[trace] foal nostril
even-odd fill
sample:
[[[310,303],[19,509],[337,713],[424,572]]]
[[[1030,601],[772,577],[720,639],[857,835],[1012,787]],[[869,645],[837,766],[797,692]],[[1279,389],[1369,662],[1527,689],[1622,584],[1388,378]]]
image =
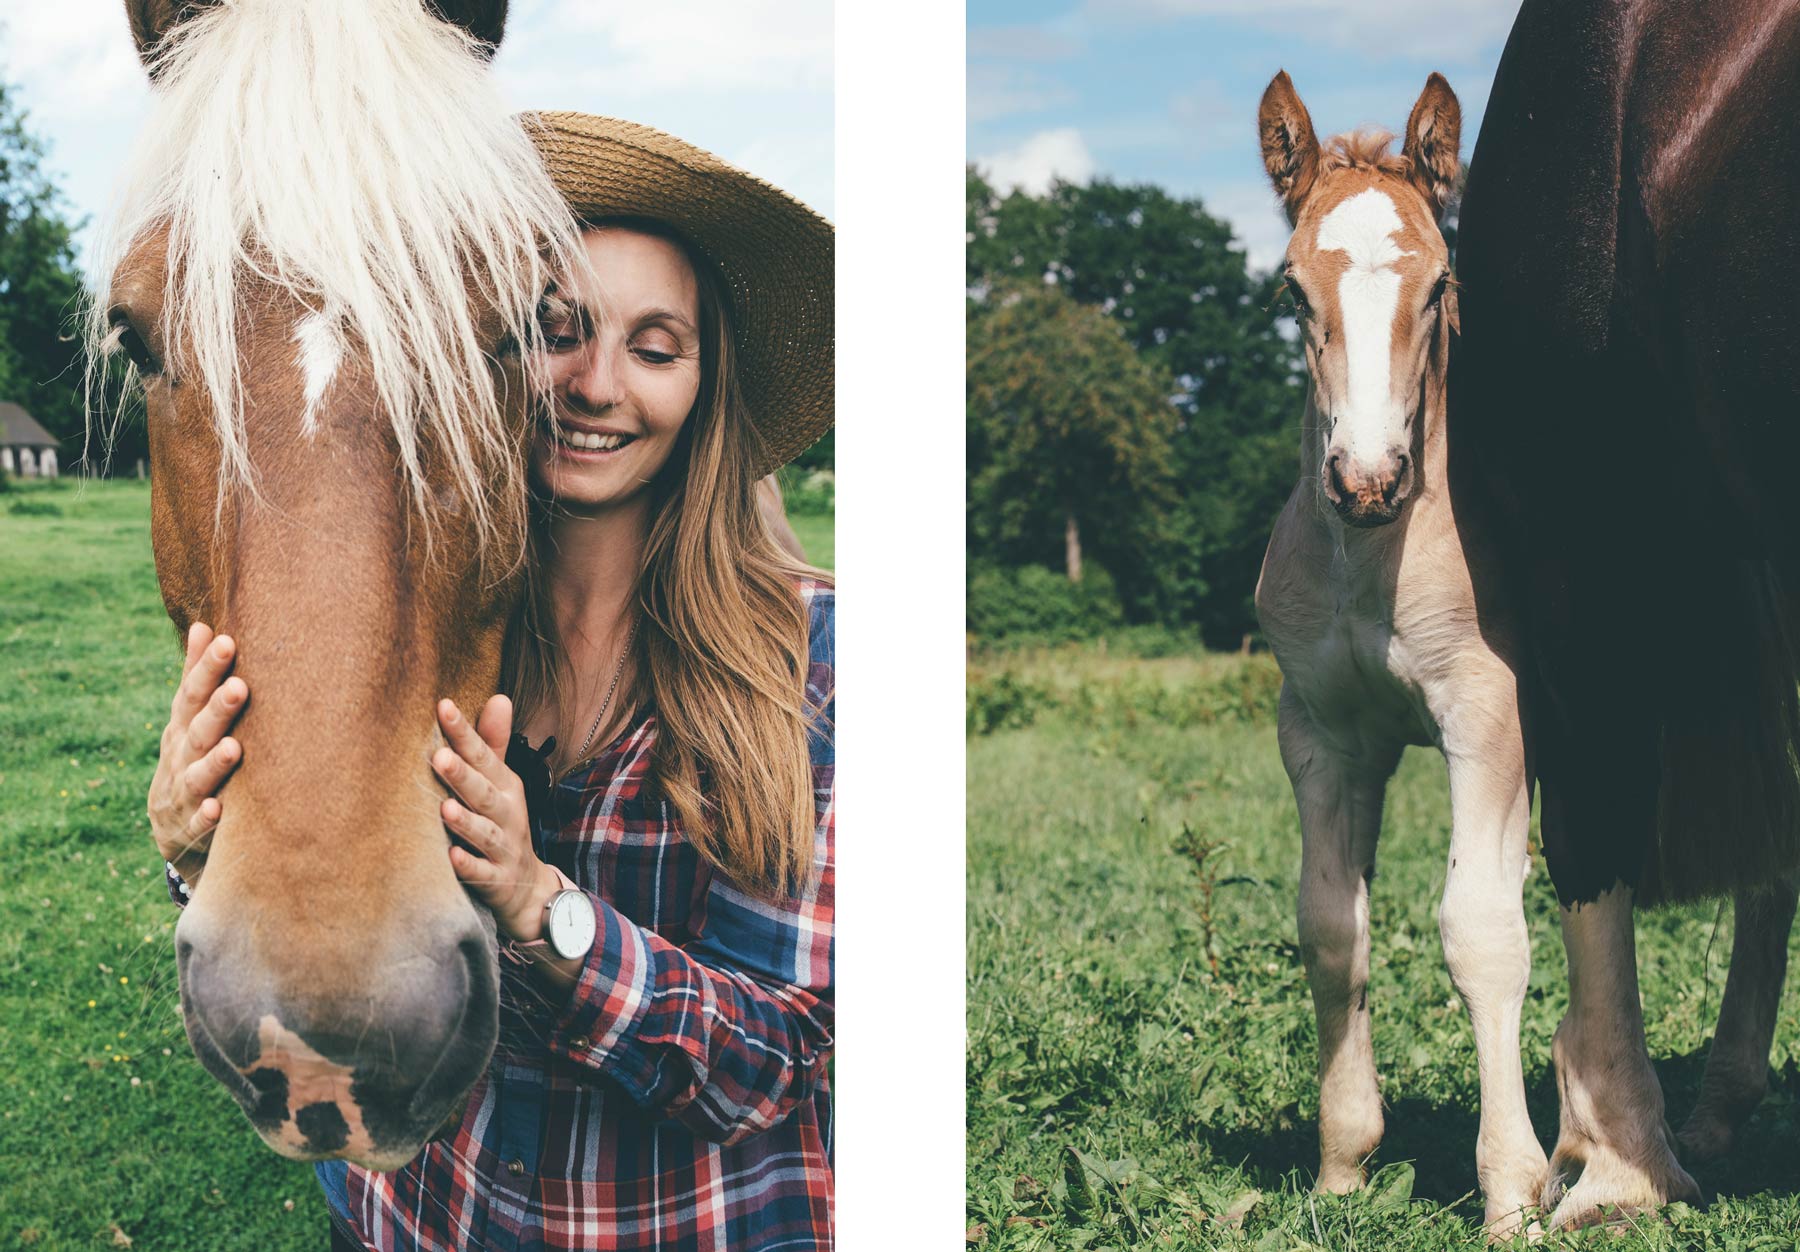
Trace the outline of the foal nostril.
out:
[[[1327,496],[1334,503],[1339,503],[1346,497],[1347,491],[1341,475],[1342,453],[1332,452],[1326,459],[1324,469],[1324,484]]]
[[[1410,472],[1412,465],[1410,456],[1403,452],[1392,452],[1380,480],[1380,488],[1384,507],[1395,508],[1410,494],[1411,484]]]

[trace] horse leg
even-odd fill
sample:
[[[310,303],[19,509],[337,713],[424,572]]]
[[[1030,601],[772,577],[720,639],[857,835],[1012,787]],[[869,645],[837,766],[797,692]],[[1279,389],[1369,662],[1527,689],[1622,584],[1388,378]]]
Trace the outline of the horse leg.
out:
[[[1631,889],[1620,884],[1591,902],[1560,910],[1568,963],[1571,1004],[1552,1041],[1562,1115],[1560,1133],[1551,1161],[1545,1208],[1573,1178],[1551,1215],[1551,1228],[1585,1225],[1600,1219],[1604,1207],[1624,1215],[1649,1210],[1676,1199],[1699,1203],[1699,1189],[1675,1158],[1673,1135],[1665,1123],[1662,1091],[1647,1054],[1636,969]]]
[[[1381,1141],[1383,1117],[1372,1053],[1367,996],[1370,942],[1368,894],[1386,782],[1399,753],[1373,762],[1336,752],[1294,697],[1283,692],[1279,735],[1282,755],[1295,795],[1302,828],[1302,860],[1298,904],[1299,942],[1314,1002],[1319,1046],[1319,1127],[1321,1155],[1317,1189],[1342,1194],[1363,1183],[1362,1163]]]
[[[1520,1228],[1542,1196],[1549,1169],[1527,1111],[1519,1040],[1520,1020],[1529,977],[1530,944],[1522,903],[1523,878],[1527,869],[1530,797],[1521,730],[1515,718],[1446,738],[1445,751],[1449,767],[1453,827],[1439,921],[1446,962],[1470,1018],[1480,1074],[1480,1127],[1476,1150],[1477,1175],[1485,1198],[1485,1220],[1491,1237],[1505,1239]]]
[[[1684,1158],[1703,1161],[1722,1156],[1731,1149],[1737,1133],[1766,1094],[1769,1056],[1786,969],[1789,936],[1796,910],[1796,883],[1790,878],[1766,888],[1741,890],[1735,897],[1733,954],[1713,1043],[1709,1052],[1698,1103],[1678,1135]]]

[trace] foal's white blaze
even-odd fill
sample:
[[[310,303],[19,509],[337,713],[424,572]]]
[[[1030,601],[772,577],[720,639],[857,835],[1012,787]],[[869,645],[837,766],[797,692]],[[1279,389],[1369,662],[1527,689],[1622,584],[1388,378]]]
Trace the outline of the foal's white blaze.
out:
[[[1333,414],[1333,446],[1343,450],[1353,464],[1375,465],[1391,446],[1404,445],[1404,417],[1392,400],[1390,382],[1393,327],[1402,277],[1391,268],[1402,256],[1412,255],[1399,249],[1392,237],[1403,224],[1389,195],[1371,187],[1337,205],[1319,225],[1316,247],[1320,251],[1343,251],[1350,262],[1339,283],[1339,302],[1344,328],[1348,376],[1342,410]]]
[[[319,313],[309,313],[300,319],[295,327],[294,340],[299,347],[297,363],[303,374],[305,407],[302,422],[302,433],[311,438],[317,431],[316,409],[342,362],[344,348],[335,323]]]

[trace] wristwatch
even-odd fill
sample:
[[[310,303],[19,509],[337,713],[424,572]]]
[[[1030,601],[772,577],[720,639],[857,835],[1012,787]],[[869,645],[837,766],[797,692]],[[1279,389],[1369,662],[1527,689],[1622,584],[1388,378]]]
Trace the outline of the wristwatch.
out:
[[[545,948],[561,959],[570,960],[585,957],[593,945],[596,935],[596,918],[593,904],[585,893],[555,865],[549,867],[563,887],[546,903],[542,938],[537,940],[513,945],[522,954],[531,955],[536,949]]]

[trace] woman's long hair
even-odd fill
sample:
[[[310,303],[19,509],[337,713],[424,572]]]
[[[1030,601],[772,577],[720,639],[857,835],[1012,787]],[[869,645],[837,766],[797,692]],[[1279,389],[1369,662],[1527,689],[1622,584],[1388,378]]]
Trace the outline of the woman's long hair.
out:
[[[633,689],[618,696],[649,705],[657,719],[650,780],[674,810],[683,834],[698,851],[742,887],[770,895],[796,889],[812,874],[816,817],[806,729],[818,710],[807,705],[808,619],[797,585],[802,577],[827,577],[790,559],[773,540],[758,508],[754,471],[760,444],[738,384],[735,346],[722,281],[703,256],[664,223],[635,219],[608,219],[583,226],[625,228],[667,239],[682,248],[699,281],[701,380],[694,406],[667,463],[649,489],[654,493],[648,537],[638,579],[639,624]],[[501,682],[525,720],[529,711],[550,704],[562,726],[572,683],[545,577],[554,500],[533,500],[527,584],[508,631]]]

